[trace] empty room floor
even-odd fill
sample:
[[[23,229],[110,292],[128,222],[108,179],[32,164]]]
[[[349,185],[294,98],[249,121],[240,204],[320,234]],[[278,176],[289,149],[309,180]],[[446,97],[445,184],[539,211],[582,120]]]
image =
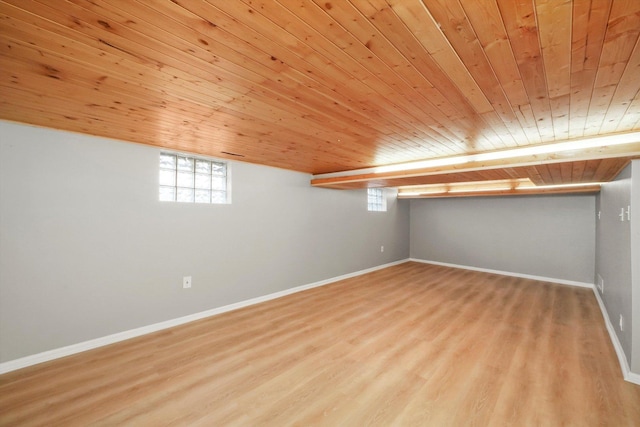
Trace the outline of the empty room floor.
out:
[[[509,426],[603,425],[620,426],[640,425],[640,386],[625,382],[593,292],[588,289],[410,262],[98,349],[16,371],[0,376],[0,425],[190,425],[217,425],[284,426],[288,425]]]

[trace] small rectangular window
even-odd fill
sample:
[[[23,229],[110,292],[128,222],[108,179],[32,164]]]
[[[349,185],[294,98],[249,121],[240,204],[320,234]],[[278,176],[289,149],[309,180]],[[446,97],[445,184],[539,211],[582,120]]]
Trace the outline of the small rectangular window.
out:
[[[161,153],[159,167],[159,200],[192,203],[209,203],[224,204],[229,203],[228,178],[229,180],[228,167],[226,162],[190,157],[184,155],[168,153]]]
[[[368,211],[383,212],[387,212],[387,206],[385,194],[384,189],[380,188],[367,188]]]

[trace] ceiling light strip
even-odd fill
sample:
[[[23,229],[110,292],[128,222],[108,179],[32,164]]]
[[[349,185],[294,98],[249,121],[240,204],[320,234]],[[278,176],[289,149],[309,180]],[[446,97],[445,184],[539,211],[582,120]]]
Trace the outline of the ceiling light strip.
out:
[[[469,163],[511,159],[541,155],[564,153],[578,150],[582,151],[592,149],[636,143],[640,143],[640,131],[631,133],[619,134],[581,139],[549,144],[530,146],[506,150],[425,160],[420,161],[340,172],[315,175],[313,179],[339,178],[365,174],[380,174],[459,165]]]
[[[604,183],[598,182],[591,182],[589,183],[579,183],[569,184],[547,185],[535,186],[531,187],[527,187],[517,188],[520,190],[532,190],[555,189],[565,189],[584,187],[596,186],[600,186]]]
[[[581,183],[537,186],[533,185],[524,185],[517,183],[513,185],[493,186],[483,186],[475,184],[474,188],[460,185],[457,187],[452,187],[448,189],[440,188],[429,191],[429,188],[424,191],[399,191],[397,196],[404,197],[413,197],[443,195],[451,194],[485,192],[484,193],[511,191],[516,192],[523,191],[528,192],[551,190],[574,189],[584,187],[591,187],[598,188],[603,184],[600,182],[592,182],[588,183]]]
[[[498,187],[492,186],[494,187],[489,187],[485,188],[481,187],[467,188],[453,188],[448,191],[448,193],[456,193],[479,192],[489,192],[506,191],[515,189],[511,186],[506,186]]]

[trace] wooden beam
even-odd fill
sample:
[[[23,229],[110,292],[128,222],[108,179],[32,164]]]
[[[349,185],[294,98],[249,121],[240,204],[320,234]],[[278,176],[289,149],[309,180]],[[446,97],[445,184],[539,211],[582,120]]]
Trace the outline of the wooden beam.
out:
[[[342,175],[325,177],[319,176],[311,180],[311,186],[334,188],[343,188],[342,186],[358,183],[378,182],[398,179],[467,172],[539,165],[614,158],[633,158],[640,157],[640,141],[627,144],[607,146],[569,151],[562,153],[553,153],[521,156],[505,159],[474,161],[473,156],[469,156],[470,161],[466,161],[455,164],[407,170],[384,172],[376,172],[372,170],[362,173],[346,172]]]

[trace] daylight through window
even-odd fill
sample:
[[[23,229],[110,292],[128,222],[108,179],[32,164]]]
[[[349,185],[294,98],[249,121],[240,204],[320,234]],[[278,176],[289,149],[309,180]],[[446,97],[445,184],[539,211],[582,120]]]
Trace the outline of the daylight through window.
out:
[[[159,200],[192,203],[207,203],[224,204],[229,202],[228,185],[228,168],[225,162],[207,160],[168,153],[161,153],[159,168]]]
[[[384,193],[384,189],[380,188],[368,188],[367,192],[368,206],[368,211],[383,212],[387,210],[386,198]]]

